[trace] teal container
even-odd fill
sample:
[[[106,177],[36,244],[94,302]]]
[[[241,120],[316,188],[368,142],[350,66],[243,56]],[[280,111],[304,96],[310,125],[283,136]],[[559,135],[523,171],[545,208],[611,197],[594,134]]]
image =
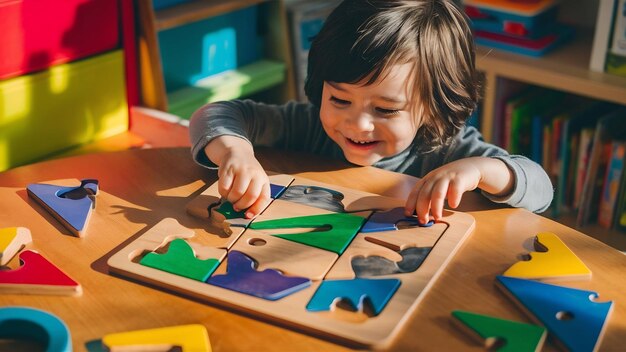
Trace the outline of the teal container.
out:
[[[244,9],[162,31],[158,33],[158,37],[166,89],[168,93],[193,85],[200,80],[215,74],[238,68],[259,60],[261,53],[261,38],[257,32],[258,18],[258,6],[251,6]]]

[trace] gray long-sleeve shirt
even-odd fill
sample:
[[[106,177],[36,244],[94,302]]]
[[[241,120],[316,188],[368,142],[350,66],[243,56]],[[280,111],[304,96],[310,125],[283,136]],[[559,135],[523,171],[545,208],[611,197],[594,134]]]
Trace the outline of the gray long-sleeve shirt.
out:
[[[312,104],[292,102],[282,105],[269,105],[248,100],[237,100],[208,104],[195,112],[190,123],[190,134],[192,146],[192,154],[195,161],[208,168],[217,167],[205,155],[204,148],[212,139],[222,135],[230,135],[239,137],[248,141],[254,146],[264,146],[297,151],[304,151],[342,160],[347,162],[340,147],[329,138],[324,131],[319,118],[319,109]],[[544,212],[549,206],[553,197],[553,189],[550,179],[541,166],[525,157],[517,155],[509,155],[505,150],[483,141],[481,134],[473,127],[464,127],[448,144],[431,152],[425,153],[419,151],[419,146],[424,144],[418,138],[404,151],[394,156],[382,159],[372,166],[422,178],[429,172],[449,162],[467,157],[478,156],[492,157],[501,160],[508,166],[515,176],[514,188],[509,195],[499,197],[483,192],[486,197],[497,203],[505,203],[514,207],[522,207],[534,212]]]

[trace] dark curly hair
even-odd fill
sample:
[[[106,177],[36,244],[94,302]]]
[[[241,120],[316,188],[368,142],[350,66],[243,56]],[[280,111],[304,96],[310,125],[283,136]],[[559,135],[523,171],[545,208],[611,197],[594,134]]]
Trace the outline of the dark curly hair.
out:
[[[476,106],[479,98],[480,85],[475,66],[474,42],[466,16],[452,1],[442,0],[344,0],[328,17],[319,33],[313,40],[308,59],[308,73],[304,91],[312,103],[320,107],[324,81],[354,84],[360,82],[371,84],[388,73],[388,68],[396,64],[414,63],[412,89],[418,95],[413,108],[414,113],[421,114],[422,125],[418,132],[428,145],[422,147],[433,149],[442,145],[459,131]]]

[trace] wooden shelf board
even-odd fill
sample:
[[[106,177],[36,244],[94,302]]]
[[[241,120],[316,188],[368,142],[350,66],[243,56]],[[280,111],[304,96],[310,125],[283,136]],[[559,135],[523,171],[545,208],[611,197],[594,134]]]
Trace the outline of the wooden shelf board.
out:
[[[626,77],[589,71],[589,61],[593,34],[589,30],[579,29],[572,41],[540,58],[536,58],[502,51],[478,45],[476,54],[477,68],[486,73],[515,80],[601,100],[626,105]]]
[[[198,0],[186,3],[170,7],[162,10],[156,11],[156,30],[158,31],[176,27],[182,25],[200,20],[245,8],[254,5],[268,1],[269,0]]]

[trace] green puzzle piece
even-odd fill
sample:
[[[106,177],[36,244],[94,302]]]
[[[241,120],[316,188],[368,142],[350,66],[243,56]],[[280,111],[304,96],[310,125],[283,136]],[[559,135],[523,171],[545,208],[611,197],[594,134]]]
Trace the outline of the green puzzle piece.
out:
[[[253,222],[250,226],[251,229],[261,230],[268,229],[305,228],[311,228],[322,229],[318,231],[289,234],[279,234],[274,236],[295,242],[338,253],[340,256],[360,229],[366,218],[344,213],[332,213],[319,215],[305,216]],[[324,230],[329,227],[330,229]]]
[[[546,329],[539,326],[481,315],[464,311],[456,310],[452,312],[452,316],[470,329],[484,340],[491,338],[496,338],[504,340],[504,345],[497,349],[498,352],[531,351],[540,351],[546,336]]]
[[[223,215],[227,219],[232,219],[245,218],[245,209],[244,211],[240,211],[238,212],[233,209],[233,207],[232,203],[228,202],[224,202],[216,211],[217,211]]]
[[[192,248],[185,240],[179,238],[170,242],[169,250],[165,254],[160,254],[152,252],[147,254],[140,260],[140,264],[177,275],[204,282],[213,272],[219,264],[219,260],[211,258],[212,259],[203,260],[196,258]]]

